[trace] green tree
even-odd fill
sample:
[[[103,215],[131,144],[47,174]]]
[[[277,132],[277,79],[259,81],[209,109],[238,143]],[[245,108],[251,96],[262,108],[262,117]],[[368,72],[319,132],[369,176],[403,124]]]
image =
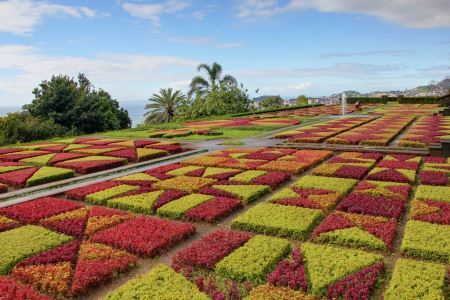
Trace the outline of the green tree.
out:
[[[308,98],[304,95],[299,95],[297,98],[297,105],[301,105],[308,104]]]
[[[45,80],[40,83],[38,87],[33,90],[34,98],[31,104],[26,105],[22,108],[31,116],[43,120],[52,120],[56,124],[63,126],[67,130],[71,129],[78,133],[92,133],[101,131],[112,130],[131,127],[131,121],[126,110],[119,107],[119,103],[114,99],[105,91],[101,89],[96,90],[84,74],[79,74],[77,80],[65,75],[52,76],[51,80]]]
[[[260,102],[260,106],[264,109],[271,108],[278,108],[283,106],[283,99],[280,97],[282,96],[269,96],[265,98]]]
[[[8,113],[6,117],[0,117],[0,145],[5,145],[20,142],[29,142],[34,140],[51,138],[57,136],[62,136],[66,134],[66,128],[57,124],[52,120],[41,120],[31,116],[25,112]]]
[[[208,94],[216,91],[218,87],[222,85],[237,86],[237,80],[233,76],[229,75],[224,75],[222,78],[222,66],[215,61],[212,65],[204,64],[200,64],[197,68],[198,73],[203,70],[206,71],[207,79],[199,75],[194,77],[191,81],[190,85],[190,89],[188,93],[188,97],[191,98],[195,94],[200,97],[204,97]]]
[[[173,92],[172,87],[167,89],[160,89],[159,94],[153,94],[152,98],[147,99],[152,102],[146,105],[144,109],[149,110],[143,115],[146,116],[145,124],[152,124],[166,122],[170,122],[175,116],[176,111],[178,107],[186,98],[180,90]]]

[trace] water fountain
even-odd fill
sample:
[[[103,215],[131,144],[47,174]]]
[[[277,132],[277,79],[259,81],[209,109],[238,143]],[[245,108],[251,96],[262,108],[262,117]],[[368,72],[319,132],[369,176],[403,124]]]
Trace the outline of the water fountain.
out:
[[[342,93],[341,100],[341,115],[344,116],[346,115],[347,102],[347,98],[345,93]]]

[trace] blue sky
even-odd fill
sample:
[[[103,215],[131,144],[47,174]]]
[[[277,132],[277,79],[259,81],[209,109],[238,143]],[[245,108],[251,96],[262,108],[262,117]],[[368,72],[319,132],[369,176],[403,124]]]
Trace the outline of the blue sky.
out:
[[[249,89],[249,93],[253,96],[256,89],[260,89],[259,94],[277,94],[287,97],[303,94],[310,96],[328,95],[346,90],[367,91],[410,88],[444,78],[450,74],[450,0],[376,0],[278,0],[240,0],[207,1],[185,0],[122,0],[68,1],[0,0],[0,106],[18,106],[32,101],[31,91],[41,80],[50,78],[52,74],[67,74],[73,76],[80,72],[86,73],[95,86],[105,89],[120,101],[144,100],[161,88],[172,87],[187,91],[190,78],[196,75],[196,64],[218,61],[223,67],[224,73],[233,75]]]

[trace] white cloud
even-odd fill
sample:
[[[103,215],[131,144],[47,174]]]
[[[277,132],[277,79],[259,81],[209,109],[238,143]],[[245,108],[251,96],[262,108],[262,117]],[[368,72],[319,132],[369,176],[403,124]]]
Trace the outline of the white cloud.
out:
[[[30,34],[37,25],[41,23],[46,16],[67,16],[75,18],[89,17],[93,17],[96,15],[96,11],[86,7],[70,6],[50,3],[50,2],[26,0],[7,0],[0,2],[0,32],[5,32],[19,35]]]
[[[122,3],[122,8],[132,16],[150,21],[154,26],[160,26],[160,19],[161,15],[166,14],[171,14],[179,12],[184,10],[190,6],[190,1],[182,0],[169,0],[165,2],[153,3],[136,3],[128,2]]]
[[[423,28],[446,27],[450,27],[450,19],[448,16],[450,9],[450,1],[446,0],[430,0],[426,1],[420,0],[337,0],[330,1],[326,0],[290,0],[287,4],[283,5],[279,4],[277,0],[241,0],[237,7],[237,17],[247,20],[251,20],[260,17],[270,16],[307,9],[314,9],[323,12],[331,13],[335,12],[356,13],[376,17],[388,22],[397,23],[409,28]]]
[[[216,45],[215,48],[224,49],[228,49],[241,47],[242,45],[242,43],[236,42],[234,43],[225,43]]]
[[[169,56],[136,55],[126,54],[100,54],[92,58],[88,58],[76,56],[52,56],[43,54],[36,48],[20,45],[0,45],[0,75],[4,72],[5,76],[0,77],[0,106],[10,106],[30,102],[32,89],[38,85],[41,80],[48,79],[54,74],[66,74],[70,76],[75,76],[79,73],[85,73],[94,84],[111,92],[113,96],[123,100],[134,100],[162,87],[169,86],[173,82],[190,79],[193,75],[195,68],[199,62],[181,57]],[[144,90],[149,92],[142,92]]]
[[[196,11],[192,13],[192,16],[198,20],[200,21],[204,20],[204,19],[206,16],[206,11],[198,10],[200,11]]]

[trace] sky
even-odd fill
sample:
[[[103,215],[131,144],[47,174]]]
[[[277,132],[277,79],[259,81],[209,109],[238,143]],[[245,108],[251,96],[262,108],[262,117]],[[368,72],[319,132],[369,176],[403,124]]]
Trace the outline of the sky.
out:
[[[378,90],[401,90],[427,84],[432,80],[441,80],[450,74],[450,0],[227,0],[213,1],[191,0],[73,0],[69,1],[57,0],[38,1],[32,0],[0,0],[0,106],[16,106],[28,103],[33,99],[32,91],[42,80],[50,79],[53,74],[66,74],[72,77],[84,72],[96,87],[104,89],[121,102],[146,100],[162,88],[172,87],[186,92],[191,78],[197,74],[196,66],[200,63],[218,62],[223,66],[223,74],[231,74],[244,84],[251,96],[272,94],[290,98],[302,94],[313,97],[332,94],[347,90],[366,92]]]

